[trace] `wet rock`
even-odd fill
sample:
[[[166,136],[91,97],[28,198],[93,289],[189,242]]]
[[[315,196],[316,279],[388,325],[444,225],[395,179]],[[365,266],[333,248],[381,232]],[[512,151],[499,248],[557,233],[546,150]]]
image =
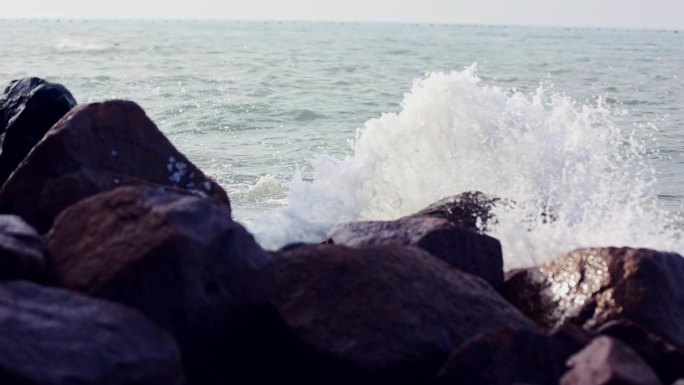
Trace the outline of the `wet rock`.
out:
[[[501,286],[503,282],[503,261],[500,243],[497,239],[456,226],[444,219],[427,217],[404,218],[396,221],[373,221],[344,223],[336,225],[328,234],[328,239],[331,243],[351,247],[378,245],[414,246],[423,249],[438,258],[465,272],[482,278],[495,287]]]
[[[386,383],[399,384],[428,383],[453,349],[474,335],[506,326],[533,330],[533,324],[501,298],[485,281],[457,270],[417,248],[396,246],[374,246],[357,248],[329,245],[320,245],[299,248],[276,254],[277,282],[276,306],[287,327],[318,359],[302,358],[299,363],[309,377],[293,379],[291,383],[364,384]]]
[[[136,308],[176,337],[187,360],[193,360],[202,346],[217,341],[257,310],[270,303],[274,284],[272,259],[254,242],[253,237],[241,226],[231,219],[229,209],[213,200],[167,188],[129,187],[120,188],[85,199],[63,211],[46,237],[46,256],[50,272],[57,285],[96,297],[106,298]]]
[[[478,232],[486,232],[489,224],[496,222],[491,210],[501,199],[489,196],[479,191],[466,192],[439,200],[426,208],[418,212],[407,217],[407,218],[422,217],[435,217],[444,219],[452,223],[457,226],[469,229]]]
[[[590,342],[591,338],[579,328],[565,327],[546,335],[537,331],[521,329],[505,328],[483,333],[470,339],[460,346],[452,353],[447,362],[438,373],[436,383],[442,385],[455,384],[502,385],[521,384],[556,385],[563,374],[567,371],[566,360]]]
[[[598,330],[599,333],[615,338],[625,343],[639,355],[653,370],[663,384],[671,384],[680,378],[684,378],[684,349],[679,348],[668,343],[658,336],[652,333],[640,326],[628,320],[620,319],[622,320],[611,321],[601,326]]]
[[[684,258],[677,254],[645,249],[621,248],[594,248],[577,250],[548,263],[533,268],[514,271],[508,274],[503,292],[507,299],[541,326],[548,329],[564,323],[574,323],[588,329],[595,329],[614,319],[627,319],[646,327],[672,344],[684,346],[684,279]]]
[[[42,239],[32,227],[19,217],[11,215],[0,215],[0,280],[13,279],[24,279],[38,281],[44,279],[44,273],[45,263],[42,248]]]
[[[0,141],[2,148],[0,155],[0,185],[2,185],[34,146],[40,141],[49,128],[77,104],[72,94],[63,85],[48,82],[43,79],[32,77],[12,81],[0,98]]]
[[[228,197],[221,187],[208,178],[172,145],[149,119],[137,104],[127,101],[110,101],[77,106],[56,123],[11,176],[0,191],[0,212],[20,215],[42,234],[49,229],[55,217],[65,208],[86,197],[124,185],[163,185],[199,191],[229,206]]]
[[[173,339],[137,312],[121,305],[91,298],[61,289],[43,287],[24,281],[0,282],[0,383],[10,385],[64,385],[68,384],[97,385],[171,385],[184,383],[179,351]]]
[[[560,385],[661,385],[660,381],[646,363],[633,351],[623,343],[613,338],[603,336],[595,339],[584,349],[569,359],[568,366],[572,368],[561,378]]]

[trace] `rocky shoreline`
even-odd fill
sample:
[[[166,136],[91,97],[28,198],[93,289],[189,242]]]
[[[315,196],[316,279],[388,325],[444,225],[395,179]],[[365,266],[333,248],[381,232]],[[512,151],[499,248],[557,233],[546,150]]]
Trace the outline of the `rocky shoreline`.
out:
[[[333,227],[323,245],[294,244],[277,251],[264,251],[241,225],[232,220],[228,194],[174,147],[134,102],[119,100],[80,105],[65,87],[32,77],[12,82],[0,98],[0,184],[0,383],[12,385],[95,384],[273,384],[491,384],[664,384],[684,384],[684,258],[677,254],[637,248],[593,248],[576,250],[542,265],[504,272],[500,241],[486,234],[491,208],[501,200],[473,191],[446,198],[419,212],[397,220],[343,223]]]

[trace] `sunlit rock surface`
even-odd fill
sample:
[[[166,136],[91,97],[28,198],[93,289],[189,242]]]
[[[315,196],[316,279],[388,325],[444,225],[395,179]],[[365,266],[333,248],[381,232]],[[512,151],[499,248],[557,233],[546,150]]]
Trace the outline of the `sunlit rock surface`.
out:
[[[621,248],[589,248],[577,250],[534,268],[515,270],[508,273],[503,292],[506,298],[541,326],[548,329],[566,323],[574,323],[588,329],[596,329],[611,320],[624,318],[633,321],[675,345],[684,346],[684,267],[684,258],[677,254],[645,249]]]

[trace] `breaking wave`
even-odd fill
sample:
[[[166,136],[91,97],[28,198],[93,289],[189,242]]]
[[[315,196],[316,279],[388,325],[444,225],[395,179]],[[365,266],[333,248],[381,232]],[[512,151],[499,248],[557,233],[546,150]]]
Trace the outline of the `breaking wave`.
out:
[[[416,211],[446,196],[475,189],[516,203],[494,208],[498,221],[490,233],[501,241],[507,268],[531,265],[582,246],[639,246],[682,251],[681,242],[666,212],[658,207],[655,191],[655,172],[645,154],[643,132],[625,131],[615,124],[614,116],[624,112],[606,106],[601,99],[588,104],[579,103],[568,96],[550,92],[543,84],[532,95],[485,84],[477,77],[474,65],[459,72],[430,74],[415,81],[410,93],[404,95],[401,112],[384,114],[365,123],[352,142],[353,154],[343,159],[323,155],[311,160],[314,178],[305,180],[298,172],[287,185],[287,204],[275,213],[263,214],[248,224],[264,247],[275,248],[294,241],[321,241],[328,229],[338,222],[365,219],[394,219]]]

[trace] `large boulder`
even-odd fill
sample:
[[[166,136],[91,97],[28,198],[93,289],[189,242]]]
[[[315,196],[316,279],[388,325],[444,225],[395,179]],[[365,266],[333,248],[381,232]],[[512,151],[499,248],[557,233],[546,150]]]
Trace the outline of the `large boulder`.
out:
[[[533,330],[533,324],[505,301],[482,279],[463,273],[418,248],[395,246],[374,246],[357,248],[329,245],[301,247],[276,254],[277,280],[276,306],[285,323],[297,339],[313,353],[317,360],[302,358],[305,378],[292,379],[292,383],[363,384],[409,384],[428,383],[453,349],[474,335],[506,326]],[[297,364],[295,357],[288,355],[293,366]]]
[[[127,101],[109,101],[77,106],[54,125],[10,177],[0,191],[0,212],[16,214],[23,217],[42,234],[49,229],[55,217],[65,208],[84,198],[125,185],[162,185],[200,191],[229,207],[229,201],[225,191],[213,181],[207,177],[172,145],[137,104]]]
[[[76,101],[72,95],[63,85],[48,82],[41,78],[31,77],[12,81],[0,98],[0,141],[2,148],[0,155],[0,186],[4,183],[17,166],[25,157],[33,147],[60,118],[76,105]]]
[[[611,321],[601,326],[597,331],[601,334],[615,338],[621,341],[627,345],[633,350],[652,368],[663,384],[671,384],[680,378],[684,378],[684,350],[666,342],[660,337],[650,332],[639,325],[624,319]]]
[[[65,385],[70,384],[93,385],[180,385],[184,383],[179,350],[172,338],[136,311],[118,304],[91,298],[61,289],[43,287],[24,281],[0,282],[0,383],[7,385]]]
[[[49,271],[55,284],[78,292],[119,302],[136,308],[176,337],[186,358],[190,360],[196,358],[195,353],[205,345],[220,340],[222,335],[271,302],[273,293],[274,271],[271,259],[255,242],[252,236],[241,226],[231,219],[229,209],[214,200],[173,189],[127,186],[87,198],[63,211],[46,237],[45,246]]]
[[[44,271],[45,265],[42,240],[36,231],[21,218],[13,215],[0,215],[0,280],[13,279],[23,279],[37,281],[44,279]]]
[[[589,248],[577,250],[538,267],[514,271],[508,274],[503,293],[508,300],[543,327],[549,329],[565,323],[574,323],[588,329],[595,329],[612,320],[625,318],[639,324],[673,344],[684,347],[684,258],[677,254],[645,249],[621,248]]]
[[[478,191],[472,191],[459,194],[441,199],[416,213],[407,216],[407,218],[420,217],[435,217],[444,219],[460,227],[466,228],[478,232],[484,232],[488,230],[488,226],[497,221],[491,211],[494,206],[502,200],[500,198],[492,197]]]
[[[662,385],[648,365],[633,351],[627,346],[618,340],[604,336],[597,338],[582,350],[568,360],[568,365],[572,368],[561,378],[560,385]]]
[[[544,385],[556,385],[566,371],[566,361],[591,341],[591,337],[578,328],[564,327],[548,335],[533,330],[506,328],[484,333],[474,337],[463,344],[454,351],[438,374],[436,383],[442,385],[457,385],[466,384],[489,385],[529,384]]]
[[[486,235],[477,233],[455,225],[445,219],[433,217],[416,217],[392,221],[372,221],[343,223],[335,226],[328,233],[328,241],[333,244],[354,247],[378,245],[414,246],[424,250],[436,257],[467,273],[483,278],[493,286],[498,287],[502,285],[504,276],[503,269],[503,260],[500,242],[496,239]]]

